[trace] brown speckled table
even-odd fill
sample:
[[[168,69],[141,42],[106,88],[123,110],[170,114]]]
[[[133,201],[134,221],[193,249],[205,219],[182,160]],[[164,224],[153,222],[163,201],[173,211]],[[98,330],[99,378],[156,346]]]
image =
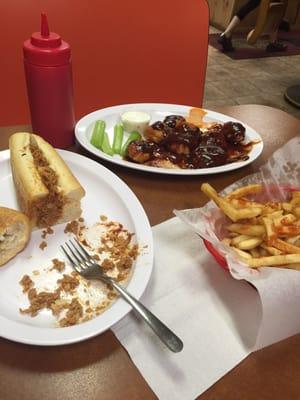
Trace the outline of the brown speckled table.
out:
[[[0,400],[112,400],[144,400],[157,398],[156,397],[110,330],[92,339],[76,344],[54,347],[37,347],[15,343],[4,339],[0,339]],[[292,137],[300,133],[300,121],[282,111],[264,106],[254,105],[242,105],[216,109],[251,125],[263,136],[265,147],[262,156],[252,164],[242,169],[224,174],[206,177],[179,177],[148,174],[122,168],[106,163],[108,167],[125,181],[135,193],[143,205],[152,225],[159,223],[171,217],[173,208],[179,209],[197,207],[204,204],[206,200],[198,189],[203,180],[208,181],[219,190],[243,176],[257,171],[258,167],[267,161],[272,152]],[[298,335],[264,349],[251,355],[198,398],[206,400],[295,400],[300,398],[300,336]],[[12,132],[29,129],[29,127],[0,127],[0,150],[8,148],[8,137]],[[82,148],[74,146],[71,150],[88,155]],[[199,377],[202,369],[206,365],[199,365]]]

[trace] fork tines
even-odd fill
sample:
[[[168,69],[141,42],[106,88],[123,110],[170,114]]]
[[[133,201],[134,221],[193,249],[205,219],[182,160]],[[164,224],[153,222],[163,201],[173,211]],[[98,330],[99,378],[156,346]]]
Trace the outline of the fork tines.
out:
[[[90,255],[77,239],[69,240],[70,241],[65,243],[65,246],[62,245],[60,246],[65,255],[73,267],[77,272],[82,273],[83,268],[87,265],[86,263],[91,259]]]

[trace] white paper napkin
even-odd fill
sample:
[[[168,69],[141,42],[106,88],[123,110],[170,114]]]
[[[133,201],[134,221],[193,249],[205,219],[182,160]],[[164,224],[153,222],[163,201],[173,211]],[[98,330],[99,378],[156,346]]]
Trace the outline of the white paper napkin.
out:
[[[255,350],[261,348],[291,336],[300,332],[300,271],[288,269],[274,268],[269,268],[265,267],[260,269],[260,274],[246,279],[257,288],[262,304],[262,318],[256,342]],[[269,278],[272,273],[272,279]]]
[[[194,209],[179,211],[175,210],[175,214],[187,225],[190,230],[211,242],[218,252],[226,257],[230,270],[231,275],[238,280],[244,279],[256,287],[262,303],[262,320],[260,325],[256,342],[254,349],[258,349],[300,332],[300,271],[291,269],[275,267],[265,267],[257,269],[250,268],[245,264],[241,263],[234,255],[228,252],[228,248],[224,247],[215,234],[215,227],[217,224],[218,214],[223,215],[210,201],[201,209]],[[210,212],[214,217],[209,217]]]
[[[242,265],[236,265],[233,257],[228,258],[232,275],[219,267],[205,248],[196,231],[207,239],[222,253],[222,249],[211,225],[214,218],[207,218],[210,209],[214,216],[216,211],[211,202],[202,208],[205,218],[200,218],[199,209],[187,210],[178,213],[185,224],[176,217],[153,228],[155,248],[155,265],[152,279],[142,300],[159,317],[180,336],[184,343],[184,349],[181,353],[173,354],[163,346],[145,324],[138,321],[132,313],[114,327],[113,331],[126,349],[134,362],[159,399],[193,399],[202,393],[243,359],[252,351],[300,332],[300,271],[276,268],[261,268],[259,272]],[[244,178],[224,190],[226,192],[251,183],[263,182],[272,189],[269,194],[270,199],[284,197],[283,185],[299,187],[300,177],[300,165],[299,161],[300,143],[299,137],[295,137],[274,153],[267,163],[255,174]]]
[[[155,251],[155,263],[153,275],[142,301],[184,341],[183,352],[175,354],[170,351],[157,339],[148,326],[131,313],[113,328],[114,333],[126,349],[139,370],[159,399],[186,400],[193,399],[201,394],[248,355],[254,349],[260,325],[262,312],[260,298],[255,288],[244,281],[234,280],[229,273],[221,269],[208,253],[199,237],[176,217],[153,228]]]

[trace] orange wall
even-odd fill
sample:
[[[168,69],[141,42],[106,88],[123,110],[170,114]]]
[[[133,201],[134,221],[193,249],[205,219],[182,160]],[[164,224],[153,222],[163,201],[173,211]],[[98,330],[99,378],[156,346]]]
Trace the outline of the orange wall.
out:
[[[29,117],[23,68],[22,42],[34,31],[39,30],[40,12],[45,12],[48,16],[50,30],[57,32],[71,45],[72,52],[75,100],[75,109],[77,118],[95,109],[115,104],[130,102],[157,101],[196,105],[201,105],[202,101],[207,51],[208,11],[206,2],[202,0],[153,0],[149,1],[137,0],[9,0],[0,0],[0,85],[1,97],[0,122],[2,126],[29,122]]]

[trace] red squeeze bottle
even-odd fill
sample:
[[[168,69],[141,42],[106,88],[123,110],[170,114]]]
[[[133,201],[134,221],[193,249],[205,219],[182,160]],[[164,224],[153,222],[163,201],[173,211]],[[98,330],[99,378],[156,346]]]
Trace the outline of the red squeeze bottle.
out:
[[[25,72],[33,133],[38,134],[55,147],[61,148],[65,148],[73,144],[74,140],[74,128],[75,122],[73,102],[72,70],[71,67],[71,52],[69,44],[63,41],[58,34],[49,31],[47,18],[45,14],[41,14],[41,32],[36,32],[32,34],[31,38],[25,41],[23,47]]]

